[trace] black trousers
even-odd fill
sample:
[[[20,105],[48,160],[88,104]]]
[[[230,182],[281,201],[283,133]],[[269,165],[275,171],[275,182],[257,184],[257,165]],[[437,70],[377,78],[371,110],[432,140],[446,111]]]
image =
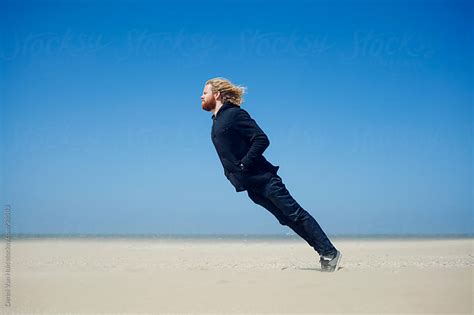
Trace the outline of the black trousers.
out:
[[[305,240],[319,255],[329,255],[335,253],[336,249],[331,242],[316,220],[304,209],[294,199],[284,185],[280,176],[275,173],[264,186],[247,189],[248,195],[253,202],[263,207],[275,216],[281,225],[289,226],[292,230]]]

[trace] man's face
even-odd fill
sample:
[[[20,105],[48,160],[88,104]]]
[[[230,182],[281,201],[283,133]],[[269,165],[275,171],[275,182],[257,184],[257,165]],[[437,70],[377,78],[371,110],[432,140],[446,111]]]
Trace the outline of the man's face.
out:
[[[203,91],[203,93],[201,97],[202,107],[203,110],[210,111],[216,108],[216,99],[214,94],[212,93],[211,86],[209,83],[208,85],[206,85]]]

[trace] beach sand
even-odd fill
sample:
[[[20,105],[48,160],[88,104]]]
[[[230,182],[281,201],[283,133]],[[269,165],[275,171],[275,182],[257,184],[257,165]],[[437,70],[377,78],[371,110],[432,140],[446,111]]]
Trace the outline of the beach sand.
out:
[[[473,239],[334,239],[334,245],[343,252],[342,268],[334,273],[321,273],[317,253],[301,239],[283,240],[201,239],[15,239],[11,240],[10,307],[5,306],[7,291],[4,287],[6,272],[2,273],[1,314],[17,313],[124,313],[251,314],[277,313],[286,314],[352,313],[393,314],[413,313],[438,314],[473,314],[473,278],[474,264]],[[6,264],[6,255],[2,254],[2,266]],[[5,240],[1,244],[5,253]]]

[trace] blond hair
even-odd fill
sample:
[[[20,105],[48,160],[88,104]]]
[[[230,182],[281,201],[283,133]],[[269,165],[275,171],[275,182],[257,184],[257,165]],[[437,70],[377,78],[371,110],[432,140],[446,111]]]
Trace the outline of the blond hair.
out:
[[[240,86],[235,85],[228,80],[224,78],[220,77],[210,79],[205,83],[211,85],[211,89],[213,93],[220,92],[222,104],[228,101],[239,106],[243,103],[243,95],[246,91],[246,87]]]

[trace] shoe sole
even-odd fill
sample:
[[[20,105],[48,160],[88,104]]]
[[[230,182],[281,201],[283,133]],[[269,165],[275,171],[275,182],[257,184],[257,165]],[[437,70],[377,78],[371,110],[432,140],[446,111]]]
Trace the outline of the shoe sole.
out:
[[[334,268],[334,271],[337,271],[338,270],[341,263],[342,257],[342,253],[340,252],[338,252],[339,257],[335,257],[337,258],[336,264]]]

